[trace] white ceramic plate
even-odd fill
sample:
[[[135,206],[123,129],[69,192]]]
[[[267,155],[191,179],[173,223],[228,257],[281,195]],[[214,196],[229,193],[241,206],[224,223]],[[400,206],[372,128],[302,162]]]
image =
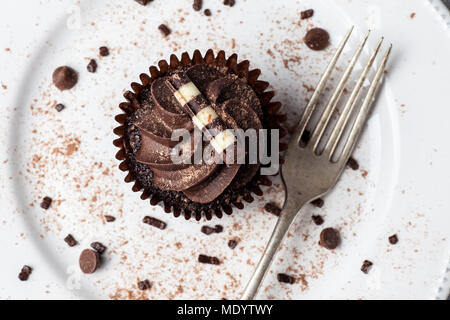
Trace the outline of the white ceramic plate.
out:
[[[357,26],[351,42],[354,48],[368,28],[374,31],[368,47],[373,48],[380,35],[394,44],[394,52],[383,89],[355,155],[362,168],[358,171],[346,171],[338,185],[326,199],[323,209],[308,207],[292,229],[265,283],[260,298],[281,299],[426,299],[447,298],[450,283],[445,281],[450,255],[450,204],[448,196],[450,148],[448,144],[450,87],[450,36],[447,13],[439,1],[410,0],[351,1],[337,0],[267,1],[239,0],[234,8],[224,7],[220,1],[204,0],[205,6],[213,11],[210,19],[194,11],[190,0],[154,1],[145,8],[132,1],[66,1],[48,0],[23,3],[3,0],[0,15],[1,118],[0,155],[0,204],[0,298],[64,298],[237,299],[251,274],[277,220],[261,209],[266,202],[274,200],[281,204],[283,195],[277,178],[261,200],[230,216],[209,222],[177,219],[139,199],[123,181],[124,176],[117,168],[112,130],[124,89],[151,65],[173,53],[211,48],[237,52],[241,59],[249,59],[253,67],[263,69],[262,77],[272,84],[292,123],[297,119],[310,94],[306,88],[314,86],[333,49],[351,25]],[[79,253],[93,241],[102,241],[108,248],[102,268],[92,276],[81,275],[77,264]],[[80,81],[72,91],[60,92],[51,85],[51,72],[59,65],[70,65],[80,72]],[[326,52],[312,52],[301,42],[306,30],[313,25],[328,29],[333,43]],[[343,239],[340,248],[332,252],[317,246],[319,231],[328,226],[339,228]],[[140,221],[147,214],[168,222],[165,232],[145,225]],[[220,267],[199,264],[195,261],[200,253],[218,256],[223,262]],[[207,236],[200,233],[201,226],[219,224],[226,228],[222,234]],[[16,275],[25,263],[35,269],[28,282],[20,282]],[[276,276],[281,271],[300,279],[292,286],[277,283]],[[156,28],[166,22],[174,31],[168,40],[163,39]],[[153,281],[152,290],[141,292],[135,287],[139,278]],[[299,12],[313,7],[316,12],[311,20],[300,22]],[[96,58],[99,65],[97,74],[88,73],[85,68],[90,58]],[[52,208],[45,212],[39,206],[42,196],[54,198]],[[63,240],[69,232],[80,242],[78,246],[70,249]],[[359,269],[365,259],[373,260],[374,266],[367,276]],[[112,49],[109,57],[99,58],[96,53],[102,44]],[[315,226],[311,219],[312,213],[324,215],[324,227]],[[241,238],[235,251],[227,247],[228,239]],[[109,225],[102,222],[105,214],[116,216],[117,220]],[[387,238],[398,233],[399,245],[391,246]],[[56,101],[68,107],[59,114],[53,108]]]

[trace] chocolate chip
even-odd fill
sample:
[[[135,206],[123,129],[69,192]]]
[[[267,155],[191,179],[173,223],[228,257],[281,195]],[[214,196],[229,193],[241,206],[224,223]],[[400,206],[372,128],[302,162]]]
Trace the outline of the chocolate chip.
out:
[[[99,48],[99,52],[100,56],[104,57],[109,56],[109,48],[105,46],[103,46]]]
[[[278,206],[273,203],[268,203],[264,206],[264,210],[268,212],[277,216],[281,216],[280,215],[282,211]]]
[[[322,216],[318,215],[313,215],[312,218],[315,224],[319,226],[323,224],[324,222],[324,218],[323,220]]]
[[[40,205],[40,207],[44,209],[44,210],[48,210],[50,208],[52,201],[53,200],[49,197],[44,197]]]
[[[350,157],[347,163],[347,166],[351,168],[351,169],[357,171],[355,170],[359,170],[359,163],[352,157]]]
[[[165,229],[167,225],[166,223],[162,221],[152,217],[147,216],[143,218],[143,223],[148,224],[155,227],[160,229],[163,230]]]
[[[87,66],[87,70],[92,73],[95,73],[97,69],[97,65],[98,67],[96,60],[93,59],[92,58]]]
[[[65,110],[65,106],[62,104],[57,104],[55,107],[55,109],[59,112],[61,112],[64,108]]]
[[[73,246],[77,245],[77,242],[71,234],[67,235],[64,239],[64,241],[71,247],[75,247]]]
[[[200,254],[198,258],[198,262],[206,264],[219,265],[220,265],[220,260],[216,257],[209,256],[201,254]]]
[[[339,232],[335,229],[331,228],[326,228],[322,232],[321,231],[319,244],[323,247],[327,249],[332,250],[336,249],[340,243],[340,236]]]
[[[307,32],[307,33],[304,39],[305,42],[307,46],[311,49],[316,51],[325,49],[328,46],[329,42],[329,35],[327,31],[323,29],[319,28],[314,28]]]
[[[223,4],[232,7],[235,5],[235,0],[224,0]]]
[[[314,15],[314,11],[313,9],[309,9],[309,10],[302,11],[301,14],[301,18],[302,20],[310,18]]]
[[[362,265],[361,270],[363,273],[367,274],[369,273],[369,269],[372,267],[373,263],[371,261],[367,260],[365,260]]]
[[[108,215],[103,216],[105,217],[106,222],[114,222],[116,219],[114,216]]]
[[[280,273],[276,275],[279,282],[283,283],[294,284],[295,282],[295,278],[286,274]]]
[[[171,34],[171,30],[169,29],[167,25],[163,24],[161,24],[158,28],[162,34],[162,35],[166,37]]]
[[[216,225],[215,227],[215,231],[216,233],[220,233],[223,232],[223,228],[224,230],[223,226],[219,225]]]
[[[136,2],[144,6],[145,6],[150,2],[154,0],[152,0],[135,0]]]
[[[209,9],[205,9],[204,11],[204,15],[207,16],[211,16],[212,14],[211,10]]]
[[[86,274],[90,274],[94,273],[97,269],[100,263],[100,257],[98,253],[97,252],[90,249],[87,249],[83,250],[79,258],[79,265],[82,272]]]
[[[236,240],[229,240],[228,243],[228,247],[231,249],[235,249],[238,244],[238,241]]]
[[[398,241],[398,237],[395,233],[395,235],[391,235],[393,236],[389,237],[389,240],[390,244],[394,245],[398,243],[399,239]]]
[[[77,84],[78,80],[78,76],[77,72],[73,69],[67,66],[61,66],[56,69],[53,73],[52,77],[54,85],[60,90],[62,91],[64,90],[68,90],[72,88]]]
[[[316,200],[315,200],[312,202],[310,203],[314,206],[318,208],[322,208],[324,205],[324,200],[320,198]]]
[[[96,251],[100,254],[103,254],[105,252],[106,248],[107,247],[102,244],[103,243],[97,242],[92,242],[90,246]]]
[[[26,265],[21,269],[21,271],[18,276],[21,281],[27,281],[29,277],[32,272],[32,268]]]
[[[204,0],[194,0],[193,5],[193,9],[196,11],[200,11],[202,9],[203,1]]]
[[[142,280],[144,281],[139,281],[138,284],[138,288],[143,291],[146,290],[147,290],[151,288],[151,284],[149,280]]]

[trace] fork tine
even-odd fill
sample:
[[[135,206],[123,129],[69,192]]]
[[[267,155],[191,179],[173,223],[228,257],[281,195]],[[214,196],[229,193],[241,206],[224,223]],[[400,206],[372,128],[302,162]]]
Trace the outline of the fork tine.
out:
[[[352,32],[354,28],[353,25],[346,35],[326,69],[321,78],[305,110],[297,128],[297,132],[298,136],[292,140],[299,144],[303,135],[307,125],[311,117],[315,107],[328,79],[332,72]]]
[[[336,125],[333,129],[329,139],[324,149],[324,153],[328,155],[331,160],[341,137],[349,120],[351,114],[356,104],[364,83],[367,77],[379,51],[384,38],[382,38],[379,42],[374,52],[370,58],[361,75],[357,82],[355,87],[340,116]]]
[[[369,30],[361,43],[359,47],[356,51],[350,63],[342,77],[337,87],[329,101],[315,129],[311,138],[311,143],[313,143],[313,151],[316,152],[318,146],[321,140],[326,128],[337,105],[341,97],[345,87],[352,72],[356,63],[357,62],[370,34],[371,31]]]
[[[392,43],[388,49],[379,67],[371,85],[365,98],[361,108],[351,130],[343,151],[340,161],[347,162],[355,147],[358,139],[364,126],[369,114],[374,101],[375,96],[383,78],[385,69],[392,49]]]

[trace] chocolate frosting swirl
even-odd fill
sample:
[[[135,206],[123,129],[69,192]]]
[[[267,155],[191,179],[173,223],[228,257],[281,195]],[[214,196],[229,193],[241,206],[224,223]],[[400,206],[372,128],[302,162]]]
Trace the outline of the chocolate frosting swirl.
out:
[[[218,164],[174,164],[171,160],[172,148],[179,143],[171,140],[172,133],[178,129],[186,129],[193,134],[194,126],[191,117],[183,111],[168,85],[168,79],[175,77],[177,73],[184,72],[211,104],[217,114],[228,129],[262,129],[262,112],[259,100],[251,87],[242,80],[223,69],[202,64],[178,70],[165,77],[156,79],[144,94],[141,103],[146,110],[144,114],[136,119],[133,123],[141,130],[141,145],[136,155],[136,160],[149,166],[153,172],[153,184],[163,190],[182,191],[191,201],[199,203],[208,203],[219,197],[228,186],[239,187],[244,186],[255,176],[259,169],[259,164],[230,165]],[[192,141],[191,150],[192,156],[196,147]]]

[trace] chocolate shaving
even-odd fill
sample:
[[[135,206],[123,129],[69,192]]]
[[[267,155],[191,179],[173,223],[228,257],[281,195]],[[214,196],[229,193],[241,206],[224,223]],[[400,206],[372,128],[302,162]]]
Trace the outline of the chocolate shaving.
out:
[[[209,256],[201,254],[200,254],[198,258],[198,262],[205,264],[220,265],[220,261],[217,257]]]
[[[116,219],[114,216],[108,215],[103,216],[105,217],[106,222],[114,222]]]
[[[65,110],[65,106],[62,104],[57,104],[55,107],[55,109],[59,112],[61,112],[64,108]]]
[[[373,265],[373,263],[371,261],[367,260],[366,259],[363,263],[362,268],[361,266],[361,271],[366,274],[368,274],[370,269]]]
[[[29,277],[32,272],[32,268],[26,265],[21,269],[21,271],[18,276],[21,281],[27,281]]]
[[[347,166],[351,168],[351,169],[355,171],[359,169],[359,163],[352,157],[350,157],[347,163]]]
[[[70,234],[68,235],[64,238],[64,241],[70,246],[68,247],[73,247],[77,245],[77,242],[74,237]]]
[[[319,244],[323,247],[330,250],[334,250],[335,249],[339,246],[340,242],[340,236],[339,232],[335,229],[331,228],[326,228],[322,232],[321,231]]]
[[[143,223],[148,224],[159,229],[164,230],[166,227],[168,225],[164,222],[158,219],[151,217],[147,216],[143,218]]]
[[[389,237],[389,240],[390,244],[395,245],[397,244],[399,240],[398,241],[398,237],[395,233],[395,235],[391,235],[393,236]]]
[[[52,201],[53,200],[49,197],[44,197],[40,205],[41,208],[45,210],[48,210],[50,208]]]
[[[97,242],[93,242],[92,244],[91,242],[91,247],[97,252],[100,254],[103,254],[105,252],[106,248],[107,247],[102,244],[103,243]]]
[[[315,200],[312,202],[310,203],[314,206],[318,208],[322,208],[324,205],[324,200],[320,198],[316,200]]]
[[[310,18],[314,15],[314,11],[313,9],[309,9],[309,10],[302,11],[301,14],[301,18],[302,20]]]
[[[280,216],[282,211],[283,210],[276,205],[277,204],[272,203],[268,203],[264,206],[264,210],[270,213],[275,215],[276,216]]]
[[[202,9],[203,1],[204,0],[194,0],[193,5],[193,9],[196,11],[200,11]]]
[[[147,290],[151,288],[151,284],[149,280],[142,280],[144,281],[139,281],[138,284],[138,288],[143,291],[146,290]]]
[[[289,275],[281,273],[280,272],[277,276],[278,281],[282,283],[293,284],[295,283],[295,278]]]
[[[167,25],[163,24],[161,24],[158,28],[164,37],[166,37],[170,35],[171,34],[171,30]]]
[[[103,57],[109,56],[110,52],[109,53],[109,48],[105,46],[103,46],[99,48],[99,55]]]
[[[93,59],[92,58],[87,66],[87,70],[92,73],[95,73],[97,69],[98,66],[96,61]]]
[[[229,240],[228,243],[228,247],[231,249],[235,249],[238,244],[238,241],[233,239],[234,240]]]
[[[315,224],[319,226],[323,224],[324,222],[324,220],[322,216],[318,215],[313,215],[312,218]]]

